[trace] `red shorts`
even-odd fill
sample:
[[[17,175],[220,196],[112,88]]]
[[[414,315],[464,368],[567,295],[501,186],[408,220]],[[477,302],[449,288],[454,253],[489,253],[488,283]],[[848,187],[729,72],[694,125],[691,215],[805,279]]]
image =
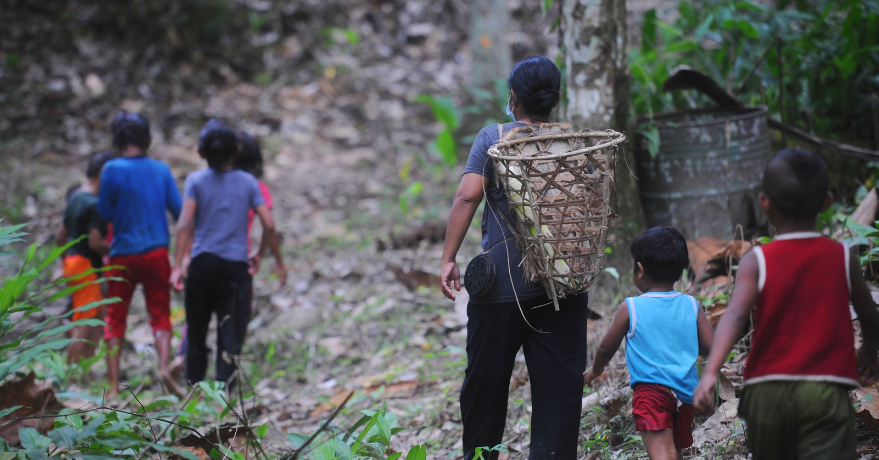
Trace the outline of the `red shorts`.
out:
[[[171,329],[170,314],[170,280],[171,269],[167,248],[161,248],[142,254],[115,256],[110,258],[109,265],[125,267],[122,269],[112,269],[105,275],[109,278],[117,277],[123,280],[108,280],[108,298],[119,297],[121,301],[108,305],[105,321],[107,325],[104,336],[106,340],[120,338],[124,338],[130,301],[137,284],[143,284],[147,311],[150,317],[150,324],[154,332]]]
[[[633,413],[638,431],[659,431],[668,428],[673,428],[675,447],[679,449],[687,448],[693,445],[692,428],[695,415],[694,406],[684,403],[677,407],[678,400],[668,388],[661,385],[649,383],[637,383],[634,388],[632,404]]]

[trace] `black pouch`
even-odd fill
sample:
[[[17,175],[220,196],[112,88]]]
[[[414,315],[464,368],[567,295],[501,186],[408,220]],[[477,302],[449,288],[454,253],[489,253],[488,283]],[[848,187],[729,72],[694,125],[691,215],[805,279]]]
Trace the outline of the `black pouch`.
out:
[[[476,297],[481,297],[486,295],[494,285],[496,273],[495,264],[486,251],[472,259],[465,270],[464,279],[464,285],[469,295]]]

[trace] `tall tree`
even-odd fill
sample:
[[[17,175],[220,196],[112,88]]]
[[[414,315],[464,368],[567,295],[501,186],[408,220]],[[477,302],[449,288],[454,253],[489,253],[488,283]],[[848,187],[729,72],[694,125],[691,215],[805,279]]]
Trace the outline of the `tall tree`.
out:
[[[511,68],[511,52],[506,36],[506,30],[508,15],[506,0],[470,0],[470,32],[469,41],[472,52],[472,82],[474,86],[486,88],[490,86],[495,79],[505,77]]]
[[[564,0],[562,6],[563,27],[562,32],[567,72],[567,101],[566,118],[575,128],[606,129],[629,132],[627,128],[629,100],[627,51],[626,0]],[[615,198],[610,199],[620,217],[611,222],[611,244],[622,250],[629,239],[645,225],[635,179],[630,172],[634,167],[630,144],[624,144],[616,169]],[[621,254],[628,260],[624,250],[615,252]]]

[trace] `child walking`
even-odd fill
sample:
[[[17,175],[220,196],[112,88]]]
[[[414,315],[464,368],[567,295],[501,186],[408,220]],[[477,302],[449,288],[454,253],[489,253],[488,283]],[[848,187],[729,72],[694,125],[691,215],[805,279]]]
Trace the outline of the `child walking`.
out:
[[[237,133],[239,152],[233,160],[233,168],[250,173],[257,179],[261,194],[269,211],[273,211],[273,198],[267,185],[262,181],[264,161],[258,141],[251,135],[243,130]],[[256,215],[252,208],[248,211],[247,234],[247,253],[252,263],[249,272],[252,276],[259,271],[261,260],[264,254],[256,250],[251,250],[251,237],[253,222]],[[286,286],[287,271],[280,248],[280,239],[277,234],[268,244],[275,259],[275,272],[281,286]],[[172,363],[172,371],[177,375],[184,368],[187,348],[188,336],[185,326],[180,348]],[[252,313],[253,286],[252,281],[248,285],[246,323],[248,323]],[[186,273],[190,260],[191,247],[184,250],[184,259],[180,265],[182,273]],[[260,244],[259,249],[264,251],[265,246]],[[243,346],[243,341],[246,336],[246,329],[245,336],[241,340]]]
[[[237,135],[240,148],[240,153],[234,158],[233,167],[250,173],[257,179],[261,194],[269,210],[273,211],[273,198],[267,185],[261,180],[263,176],[263,166],[264,162],[258,141],[250,134],[244,131],[239,131]],[[280,248],[280,238],[276,236],[270,242],[269,247],[275,259],[275,272],[281,286],[286,286],[287,271]],[[260,261],[264,254],[256,252],[250,250],[251,244],[250,236],[255,215],[254,211],[250,209],[248,218],[247,237],[248,253],[251,257],[258,256],[255,260]],[[259,269],[258,263],[254,268],[254,275]],[[260,249],[264,250],[265,246],[261,244]]]
[[[185,373],[187,381],[193,384],[205,378],[208,356],[206,337],[211,315],[217,314],[217,334],[216,380],[230,383],[236,369],[234,357],[240,355],[248,320],[251,276],[249,272],[247,238],[248,210],[255,210],[262,222],[263,234],[260,251],[274,238],[274,223],[255,177],[244,171],[233,169],[233,159],[240,149],[235,131],[214,120],[210,120],[201,132],[198,149],[199,153],[208,163],[209,168],[194,172],[186,177],[183,208],[178,226],[175,263],[170,280],[176,289],[182,289],[184,276],[186,280],[184,296],[187,322],[187,337]],[[183,264],[187,249],[191,245],[191,261],[185,272]]]
[[[687,244],[681,233],[670,227],[654,227],[637,236],[631,246],[634,285],[644,294],[638,297],[627,298],[617,311],[606,335],[600,343],[591,369],[584,373],[584,381],[589,387],[602,372],[620,346],[622,340],[626,338],[626,361],[633,390],[632,410],[637,429],[642,437],[649,458],[653,460],[683,459],[682,450],[693,445],[692,426],[695,414],[693,407],[693,393],[698,382],[696,361],[701,351],[706,354],[713,337],[713,331],[695,298],[675,291],[673,287],[689,263]]]
[[[107,276],[123,279],[109,282],[108,297],[120,297],[121,301],[107,306],[105,336],[108,347],[108,378],[110,386],[108,394],[112,398],[118,391],[120,349],[124,339],[130,302],[136,285],[142,284],[158,355],[160,378],[170,391],[179,394],[179,389],[170,375],[169,362],[171,351],[170,292],[169,278],[171,270],[168,252],[169,239],[167,210],[176,220],[180,213],[181,197],[168,165],[146,156],[151,140],[149,122],[142,114],[118,112],[111,125],[114,146],[121,152],[121,157],[107,162],[101,175],[101,185],[98,197],[98,210],[102,220],[113,223],[114,237],[111,245],[109,264],[124,267],[111,271]]]
[[[104,320],[104,306],[83,309],[88,305],[103,300],[102,286],[99,282],[99,273],[89,272],[103,267],[103,257],[109,253],[110,249],[106,241],[107,227],[98,214],[97,205],[103,165],[116,156],[110,152],[97,152],[90,160],[86,169],[86,181],[69,198],[63,216],[63,229],[58,239],[60,244],[67,244],[79,240],[67,249],[63,259],[62,271],[69,287],[82,286],[71,294],[73,311],[72,321],[97,318]],[[68,348],[68,363],[78,363],[82,358],[92,356],[103,334],[103,326],[75,326],[71,329],[70,336],[74,340]]]
[[[794,149],[781,152],[770,161],[765,170],[759,202],[778,234],[774,241],[747,253],[740,262],[733,296],[720,322],[702,377],[695,394],[695,406],[701,410],[710,410],[718,373],[729,352],[745,331],[753,314],[754,328],[744,374],[744,391],[738,411],[746,422],[747,445],[755,460],[782,459],[856,459],[855,414],[847,392],[859,385],[858,362],[874,371],[879,347],[879,314],[869,292],[857,260],[845,246],[814,231],[818,213],[830,208],[833,198],[828,191],[828,167],[822,158],[810,151]],[[864,341],[856,354],[849,305],[850,301],[860,320]]]

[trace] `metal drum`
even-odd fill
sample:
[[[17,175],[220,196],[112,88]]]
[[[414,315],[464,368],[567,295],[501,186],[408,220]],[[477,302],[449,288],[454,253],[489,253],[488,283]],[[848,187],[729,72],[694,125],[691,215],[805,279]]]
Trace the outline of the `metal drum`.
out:
[[[767,108],[715,108],[667,113],[654,116],[652,120],[644,118],[639,119],[635,145],[636,168],[641,199],[648,226],[671,226],[679,230],[689,239],[711,236],[731,238],[737,225],[743,226],[745,239],[767,234],[768,222],[757,202],[764,168],[771,156],[767,124]],[[650,156],[647,138],[641,133],[651,129],[651,122],[659,132],[659,148],[656,157]]]

